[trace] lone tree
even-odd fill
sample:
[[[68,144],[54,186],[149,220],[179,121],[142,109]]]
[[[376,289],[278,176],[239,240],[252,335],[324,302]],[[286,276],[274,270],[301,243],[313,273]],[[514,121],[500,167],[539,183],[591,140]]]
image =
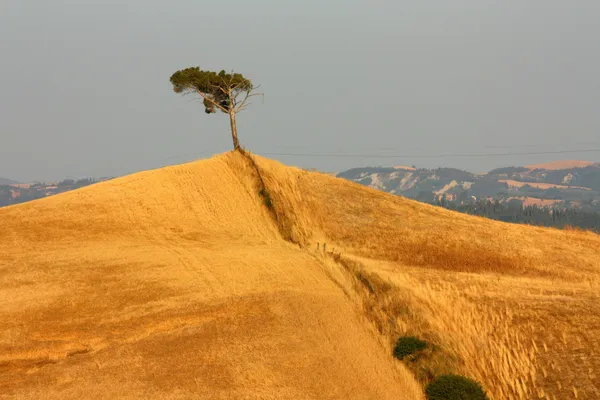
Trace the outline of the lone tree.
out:
[[[176,93],[187,94],[199,94],[203,99],[206,114],[216,113],[218,109],[224,113],[229,113],[234,150],[240,149],[237,133],[236,118],[236,113],[242,111],[249,105],[248,101],[250,97],[263,94],[261,93],[252,93],[257,87],[253,86],[252,82],[239,73],[226,73],[223,69],[218,73],[211,71],[206,71],[202,70],[198,67],[190,67],[176,72],[171,76],[170,80]],[[242,100],[237,99],[241,96]]]

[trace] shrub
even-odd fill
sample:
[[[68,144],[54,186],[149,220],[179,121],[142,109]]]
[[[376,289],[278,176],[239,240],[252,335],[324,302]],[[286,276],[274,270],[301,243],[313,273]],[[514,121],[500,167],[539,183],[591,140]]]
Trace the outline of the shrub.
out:
[[[267,189],[261,189],[259,192],[259,194],[262,198],[265,205],[268,209],[273,210],[274,208],[270,195],[266,190]]]
[[[407,356],[417,352],[426,348],[428,343],[424,341],[412,336],[404,336],[399,338],[395,346],[394,351],[394,356],[401,360]]]
[[[457,375],[450,374],[440,376],[426,387],[427,400],[488,400],[487,396],[480,384],[466,377]]]

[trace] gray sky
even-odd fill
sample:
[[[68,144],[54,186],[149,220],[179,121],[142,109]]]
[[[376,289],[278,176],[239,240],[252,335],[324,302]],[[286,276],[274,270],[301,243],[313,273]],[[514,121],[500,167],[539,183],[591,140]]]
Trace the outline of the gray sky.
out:
[[[175,70],[198,65],[205,69],[234,69],[261,85],[266,97],[238,116],[240,142],[257,153],[404,155],[408,158],[284,156],[271,156],[289,164],[332,171],[367,165],[416,165],[422,167],[452,166],[478,172],[501,166],[567,159],[600,160],[600,152],[490,157],[416,157],[452,154],[532,152],[600,148],[600,2],[596,0],[418,0],[326,1],[244,0],[214,1],[190,0],[0,0],[0,176],[25,181],[116,175],[204,157],[232,148],[227,115],[205,115],[201,104],[174,94],[168,79]]]

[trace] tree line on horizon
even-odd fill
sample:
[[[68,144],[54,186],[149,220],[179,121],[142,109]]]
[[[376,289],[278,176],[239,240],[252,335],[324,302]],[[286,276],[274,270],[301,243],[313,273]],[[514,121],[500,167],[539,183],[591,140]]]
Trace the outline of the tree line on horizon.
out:
[[[595,232],[600,234],[600,213],[571,208],[565,208],[531,205],[524,206],[521,202],[516,201],[505,204],[497,200],[480,199],[480,200],[462,204],[454,201],[449,201],[442,197],[431,204],[451,210],[471,215],[479,216],[501,221],[538,226],[551,227],[562,229],[574,227]]]

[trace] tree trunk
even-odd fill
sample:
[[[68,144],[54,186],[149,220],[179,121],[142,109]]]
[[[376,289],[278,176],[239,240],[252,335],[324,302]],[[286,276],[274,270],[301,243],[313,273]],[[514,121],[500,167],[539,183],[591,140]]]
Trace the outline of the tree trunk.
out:
[[[232,139],[233,139],[234,151],[239,149],[239,143],[237,133],[237,129],[235,115],[234,107],[232,107],[229,111],[231,127]]]

